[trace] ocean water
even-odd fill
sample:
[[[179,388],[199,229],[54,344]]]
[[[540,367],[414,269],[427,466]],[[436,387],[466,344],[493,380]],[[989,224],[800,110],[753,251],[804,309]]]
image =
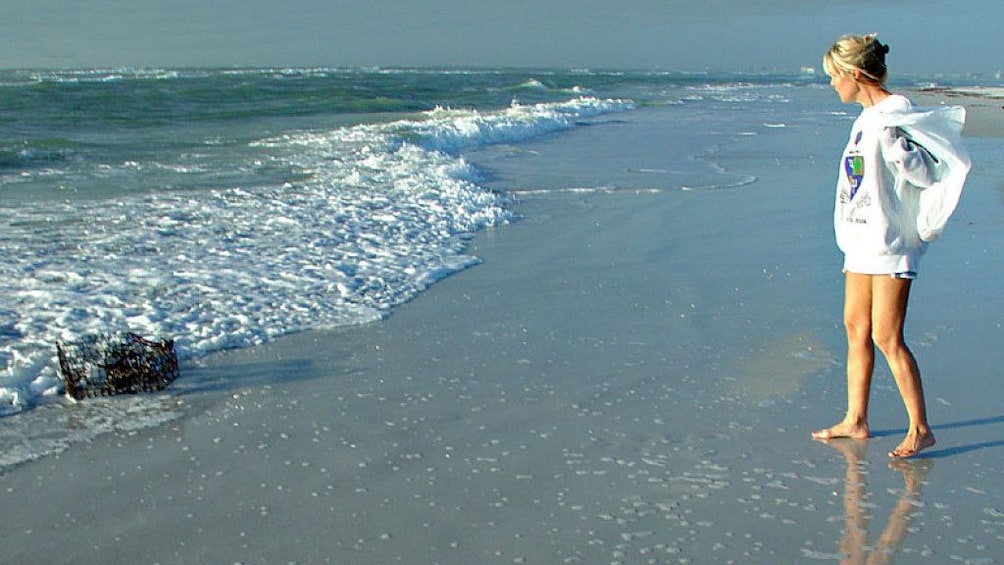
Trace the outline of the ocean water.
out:
[[[823,78],[809,75],[727,75],[639,72],[488,70],[282,69],[116,69],[106,71],[0,71],[0,416],[6,425],[3,466],[39,457],[74,439],[24,442],[25,414],[67,403],[57,369],[55,344],[98,333],[122,331],[175,339],[182,366],[213,351],[253,346],[292,332],[372,323],[448,275],[479,263],[464,251],[472,234],[518,220],[507,187],[487,186],[483,171],[464,156],[491,146],[519,149],[521,143],[582,128],[598,128],[626,117],[677,121],[680,134],[671,147],[649,149],[666,154],[665,166],[632,171],[661,190],[742,190],[756,183],[756,175],[715,161],[722,144],[755,143],[756,136],[791,128],[795,148],[836,115],[851,120],[853,109],[839,106]],[[58,427],[96,431],[129,425],[151,425],[176,414],[162,395],[127,403],[99,402]],[[563,179],[562,187],[618,189],[625,187],[580,170],[581,179]]]

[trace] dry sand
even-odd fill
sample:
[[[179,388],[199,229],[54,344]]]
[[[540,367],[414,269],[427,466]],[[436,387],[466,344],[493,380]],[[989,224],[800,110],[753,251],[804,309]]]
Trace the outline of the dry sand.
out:
[[[255,349],[222,353],[186,367],[172,401],[192,415],[155,429],[110,434],[0,475],[0,503],[9,517],[0,528],[3,563],[809,563],[887,557],[902,563],[994,563],[1004,554],[1004,412],[999,391],[1002,300],[998,286],[1002,242],[1000,160],[974,173],[963,208],[925,266],[933,274],[915,289],[910,324],[939,440],[926,459],[889,465],[885,452],[898,441],[905,420],[889,375],[879,368],[873,402],[875,438],[864,442],[813,443],[808,431],[838,418],[843,401],[839,263],[829,227],[829,198],[805,187],[819,184],[820,166],[809,157],[771,171],[776,199],[760,199],[754,189],[707,192],[528,192],[521,195],[522,222],[476,236],[469,251],[486,262],[438,284],[383,322],[352,330],[302,333]],[[629,123],[575,132],[559,146],[598,144],[597,136],[649,141],[661,132],[636,132]],[[990,160],[999,139],[973,138],[973,156]],[[559,145],[544,140],[532,147],[544,163]],[[501,159],[493,162],[501,183],[508,174]],[[843,139],[842,123],[822,135]]]

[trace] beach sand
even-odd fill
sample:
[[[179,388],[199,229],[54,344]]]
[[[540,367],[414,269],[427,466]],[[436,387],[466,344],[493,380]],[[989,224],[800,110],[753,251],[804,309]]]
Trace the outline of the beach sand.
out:
[[[730,190],[668,191],[654,170],[665,167],[654,147],[671,136],[654,121],[630,118],[511,148],[494,146],[470,157],[491,172],[487,185],[517,190],[519,222],[475,235],[468,251],[485,262],[439,283],[380,323],[358,328],[297,334],[257,348],[221,353],[187,365],[166,400],[189,415],[157,428],[107,434],[53,456],[8,470],[0,478],[0,502],[13,519],[0,526],[1,563],[809,563],[892,553],[894,563],[993,563],[1004,554],[1004,418],[998,381],[1004,361],[999,287],[1002,236],[1000,158],[991,169],[975,170],[958,216],[929,255],[911,301],[910,338],[922,368],[938,444],[921,460],[890,463],[886,454],[900,440],[906,419],[885,365],[877,368],[872,402],[874,438],[866,441],[811,442],[809,432],[839,419],[844,402],[840,259],[831,238],[831,162],[843,143],[845,122],[819,134],[828,141],[785,164],[771,161],[771,144],[785,144],[783,131],[758,143],[726,146],[720,160],[757,169],[758,183]],[[998,138],[971,138],[974,156],[992,155]],[[625,159],[598,163],[590,158],[614,147]],[[600,181],[566,180],[585,168]]]

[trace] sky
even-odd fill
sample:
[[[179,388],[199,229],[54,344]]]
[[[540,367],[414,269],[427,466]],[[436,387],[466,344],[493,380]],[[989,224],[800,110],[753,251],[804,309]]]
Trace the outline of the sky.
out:
[[[463,0],[73,0],[0,0],[0,68],[218,67],[223,66],[306,67],[542,67],[605,69],[717,70],[745,71],[796,70],[803,66],[819,67],[822,54],[840,34],[876,32],[892,48],[888,58],[891,74],[993,74],[1004,68],[1004,1],[1000,0]]]

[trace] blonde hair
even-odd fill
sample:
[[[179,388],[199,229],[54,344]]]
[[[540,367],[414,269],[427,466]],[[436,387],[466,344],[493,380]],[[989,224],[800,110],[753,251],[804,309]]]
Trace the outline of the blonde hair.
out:
[[[884,56],[889,52],[889,47],[877,40],[875,33],[863,35],[845,35],[839,38],[825,54],[823,58],[823,68],[828,75],[832,76],[852,74],[857,69],[864,77],[880,85],[886,82],[888,74]]]

